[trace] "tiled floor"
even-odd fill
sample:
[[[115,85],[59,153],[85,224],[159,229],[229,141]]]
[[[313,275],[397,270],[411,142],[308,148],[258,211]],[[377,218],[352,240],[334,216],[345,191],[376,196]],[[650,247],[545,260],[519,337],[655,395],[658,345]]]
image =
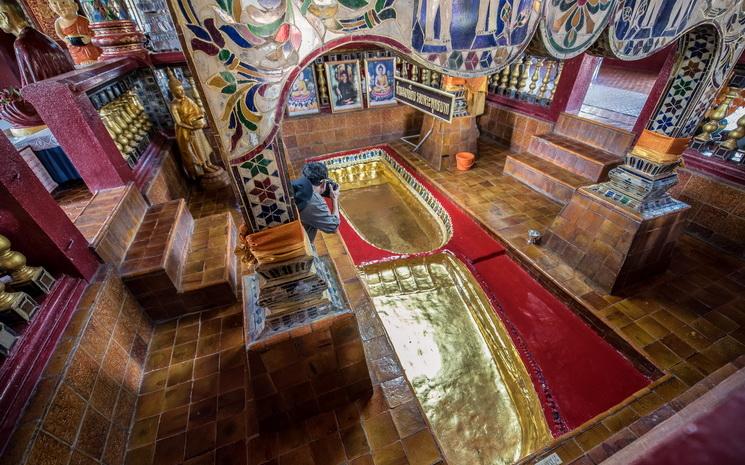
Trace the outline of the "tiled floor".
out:
[[[556,444],[564,462],[572,460],[639,418],[649,415],[687,388],[745,353],[745,263],[687,235],[680,240],[677,252],[669,269],[663,274],[619,296],[611,296],[597,289],[581,275],[543,247],[526,244],[527,229],[537,229],[545,232],[560,209],[559,205],[537,194],[513,179],[501,175],[507,151],[482,139],[476,166],[468,172],[446,171],[436,173],[401,143],[395,143],[394,147],[421,172],[498,237],[513,255],[541,280],[574,302],[579,312],[592,321],[599,321],[610,330],[610,336],[620,337],[664,372],[665,376],[607,417],[585,427]]]
[[[239,306],[210,311],[156,327],[136,414],[137,420],[128,444],[127,464],[166,464],[335,465],[388,465],[397,464],[432,465],[441,461],[439,450],[403,377],[401,368],[338,235],[325,235],[317,244],[319,254],[328,254],[334,261],[360,325],[368,363],[375,387],[373,398],[319,416],[286,430],[258,435],[252,420],[255,407],[244,360],[242,318]],[[507,152],[487,141],[482,141],[476,166],[468,172],[434,172],[399,143],[393,145],[420,171],[503,241],[515,258],[565,297],[574,299],[581,311],[608,327],[610,332],[628,343],[663,370],[666,375],[613,411],[556,442],[536,457],[555,450],[566,464],[593,449],[607,438],[637,421],[652,425],[666,402],[745,352],[745,262],[731,258],[690,237],[683,237],[670,271],[621,297],[604,294],[542,247],[526,245],[527,229],[547,230],[561,207],[502,173]],[[194,217],[234,209],[215,197],[193,195],[189,203]]]
[[[241,307],[236,305],[225,309],[211,311],[157,326],[150,349],[127,453],[126,465],[167,464],[334,465],[339,464],[362,465],[429,465],[440,463],[440,453],[429,431],[379,323],[370,323],[375,317],[370,307],[360,320],[367,322],[362,329],[368,361],[375,384],[373,398],[344,406],[283,430],[257,435],[253,397],[246,367]]]
[[[86,186],[81,183],[80,185],[76,185],[65,189],[61,189],[53,193],[54,198],[73,223],[86,207],[94,195],[88,190]]]

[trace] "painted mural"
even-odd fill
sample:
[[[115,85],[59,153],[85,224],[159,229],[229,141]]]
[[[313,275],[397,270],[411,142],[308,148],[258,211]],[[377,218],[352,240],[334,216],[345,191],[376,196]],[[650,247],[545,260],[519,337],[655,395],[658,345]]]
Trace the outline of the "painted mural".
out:
[[[242,166],[259,156],[269,164],[282,144],[276,137],[291,84],[304,68],[321,53],[354,40],[384,45],[420,64],[451,76],[479,76],[492,74],[518,58],[534,36],[539,24],[545,49],[554,57],[564,59],[581,54],[602,36],[609,40],[611,51],[623,60],[643,59],[689,34],[681,44],[695,48],[681,55],[680,75],[674,79],[649,127],[668,134],[682,135],[694,129],[742,50],[745,27],[745,0],[410,0],[169,0],[188,55],[205,93],[208,110],[215,123],[225,157],[233,166]],[[262,228],[288,217],[262,211],[267,221],[252,221],[252,226]],[[240,186],[244,204],[249,204],[256,186]],[[233,171],[237,183],[250,183],[252,178],[244,171]],[[285,182],[280,182],[274,194],[289,198]],[[705,23],[711,28],[706,39],[697,31]]]
[[[558,58],[568,59],[580,54],[592,45],[605,30],[617,4],[617,0],[546,0],[544,4],[544,19],[540,23],[544,45],[551,55]]]

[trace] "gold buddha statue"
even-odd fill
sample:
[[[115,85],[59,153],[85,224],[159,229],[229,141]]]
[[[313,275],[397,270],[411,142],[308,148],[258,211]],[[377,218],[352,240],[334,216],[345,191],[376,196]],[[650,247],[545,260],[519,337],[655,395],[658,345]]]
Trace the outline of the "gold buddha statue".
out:
[[[101,54],[101,50],[90,42],[93,33],[89,27],[89,23],[88,19],[82,16],[78,15],[78,5],[72,0],[49,0],[49,5],[52,11],[59,16],[55,22],[55,30],[59,38],[65,42],[76,66],[86,66],[95,63]]]
[[[222,171],[220,167],[214,165],[211,160],[212,149],[204,134],[203,130],[206,126],[205,114],[198,105],[190,98],[186,94],[182,84],[169,69],[167,71],[169,83],[169,88],[173,96],[170,106],[175,125],[176,140],[184,167],[190,177],[195,180],[199,179],[205,175]]]

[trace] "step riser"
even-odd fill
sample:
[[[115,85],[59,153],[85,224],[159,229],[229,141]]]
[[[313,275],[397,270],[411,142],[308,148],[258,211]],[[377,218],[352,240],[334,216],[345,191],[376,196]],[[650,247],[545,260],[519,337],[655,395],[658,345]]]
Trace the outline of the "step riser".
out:
[[[148,205],[139,190],[131,183],[122,190],[116,189],[121,193],[114,197],[111,190],[99,192],[75,221],[76,225],[89,241],[90,246],[104,262],[113,264],[118,266],[123,260],[148,209]],[[95,235],[90,237],[94,231]]]
[[[194,228],[194,221],[183,199],[151,207],[144,219],[121,267],[123,281],[145,309],[153,306],[153,296],[173,296],[178,293],[183,265],[191,236]]]
[[[562,183],[540,171],[538,171],[514,158],[508,155],[505,166],[504,173],[509,175],[536,191],[562,204],[567,204],[571,198],[575,189]]]
[[[605,164],[599,161],[581,157],[572,151],[552,143],[538,136],[534,136],[531,140],[528,151],[529,153],[552,163],[580,176],[584,177],[593,182],[597,182],[606,178],[608,171],[622,162],[620,158],[617,163],[611,164]]]
[[[213,215],[194,220],[186,207],[182,205],[182,209],[168,213],[178,218],[173,219],[166,246],[167,252],[162,258],[162,266],[138,273],[134,271],[129,275],[125,275],[124,281],[152,320],[161,321],[208,309],[232,304],[237,301],[239,262],[234,252],[238,235],[237,227],[228,213]],[[151,230],[159,226],[148,225],[147,219],[143,224]],[[157,220],[168,221],[168,215],[161,215]]]
[[[571,138],[592,146],[623,157],[634,141],[635,135],[627,131],[610,127],[594,121],[563,113],[560,116],[552,132]]]

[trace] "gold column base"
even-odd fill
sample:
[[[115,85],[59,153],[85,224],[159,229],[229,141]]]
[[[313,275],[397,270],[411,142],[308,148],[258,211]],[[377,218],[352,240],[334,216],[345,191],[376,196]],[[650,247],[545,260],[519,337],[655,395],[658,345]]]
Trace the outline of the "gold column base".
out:
[[[18,292],[24,292],[33,296],[45,295],[50,293],[56,281],[52,275],[42,267],[24,267],[33,269],[33,273],[27,276],[20,276],[12,273],[13,281],[7,283],[7,287],[11,290]]]
[[[10,328],[4,324],[0,322],[0,355],[7,357],[18,339],[18,335]]]
[[[36,301],[24,292],[7,292],[0,288],[0,319],[10,324],[22,321],[28,322],[31,321],[39,306]]]

